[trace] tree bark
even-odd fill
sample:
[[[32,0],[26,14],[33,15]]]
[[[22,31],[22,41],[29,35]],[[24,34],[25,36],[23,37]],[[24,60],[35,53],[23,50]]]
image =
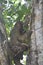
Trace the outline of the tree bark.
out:
[[[8,60],[8,56],[7,52],[8,48],[7,49],[8,44],[7,46],[7,40],[5,32],[5,30],[1,21],[0,22],[0,65],[9,65]],[[4,36],[4,34],[5,34],[5,35]]]
[[[32,55],[31,60],[31,64],[30,65],[43,65],[43,0],[33,0],[32,3],[32,8],[33,10],[32,15],[33,13],[32,18],[32,23],[31,28],[32,26],[33,33],[31,37],[31,43],[32,41],[31,46],[31,54],[32,52],[31,57]],[[30,64],[26,64],[28,65]],[[29,61],[29,60],[28,59],[28,61]]]
[[[0,65],[9,65],[8,61],[9,62],[8,60],[8,56],[7,52],[8,48],[7,41],[6,30],[5,29],[4,22],[2,14],[2,4],[0,2]]]

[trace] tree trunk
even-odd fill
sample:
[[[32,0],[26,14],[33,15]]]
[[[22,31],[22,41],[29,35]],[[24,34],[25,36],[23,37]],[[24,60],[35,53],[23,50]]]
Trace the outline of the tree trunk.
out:
[[[7,47],[7,41],[6,37],[5,30],[1,21],[0,22],[0,65],[10,65],[8,64],[8,60]],[[4,34],[5,34],[5,35],[4,36]]]
[[[8,48],[7,45],[8,47],[7,42],[7,38],[5,29],[4,24],[3,18],[2,15],[2,7],[1,6],[2,4],[0,2],[0,65],[9,65],[8,60],[8,56],[7,52]]]
[[[28,62],[30,61],[28,60],[27,64],[28,63],[27,65],[43,65],[43,0],[32,0],[32,10],[33,8],[32,17],[32,23],[31,27],[33,31],[33,33],[31,37],[31,43],[32,41],[31,46],[31,63],[29,64]]]

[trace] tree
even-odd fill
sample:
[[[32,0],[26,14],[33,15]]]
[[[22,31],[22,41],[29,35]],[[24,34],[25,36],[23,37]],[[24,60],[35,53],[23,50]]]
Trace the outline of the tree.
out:
[[[32,41],[31,46],[32,46],[31,49],[31,61],[30,65],[43,65],[43,58],[42,60],[43,54],[43,49],[42,51],[43,47],[43,35],[42,37],[43,33],[42,34],[43,30],[43,22],[42,24],[43,19],[42,21],[43,15],[43,1],[41,0],[32,0],[32,23],[31,27],[33,31],[33,33],[31,39],[31,43]],[[28,59],[28,61],[29,61],[29,60]],[[27,63],[27,65],[28,65],[28,64]]]
[[[2,15],[2,4],[0,2],[0,65],[9,65],[8,60],[7,47],[7,40],[6,31],[4,25],[4,20],[1,18],[3,18]]]
[[[0,22],[0,65],[9,65],[8,60],[7,47],[7,40],[4,27],[1,21]]]

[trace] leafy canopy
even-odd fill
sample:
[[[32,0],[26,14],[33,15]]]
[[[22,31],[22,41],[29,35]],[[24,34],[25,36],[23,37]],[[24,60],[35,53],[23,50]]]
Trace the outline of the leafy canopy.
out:
[[[11,30],[15,23],[16,22],[19,20],[24,21],[25,19],[24,18],[28,13],[30,16],[31,12],[31,0],[24,0],[26,1],[22,0],[0,0],[0,3],[4,4],[3,5],[3,13],[2,13],[4,17],[5,24],[7,32],[7,34],[10,34],[10,30]]]

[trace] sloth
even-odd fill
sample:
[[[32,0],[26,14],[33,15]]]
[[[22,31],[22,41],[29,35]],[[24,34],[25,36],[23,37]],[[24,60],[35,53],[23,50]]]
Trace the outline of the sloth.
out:
[[[25,43],[28,41],[28,37],[30,37],[32,33],[32,31],[30,29],[29,32],[27,31],[28,32],[24,31],[23,26],[23,22],[19,21],[15,24],[15,25],[11,31],[10,36],[10,42],[8,43],[9,49],[9,54],[10,52],[9,56],[10,58],[9,62],[13,61],[12,60],[16,63],[14,64],[19,65],[17,64],[22,65],[20,62],[20,59],[23,59],[23,55],[24,51],[27,51],[28,49],[28,44]],[[11,65],[11,63],[9,64]],[[12,58],[11,59],[11,57],[12,57]]]

